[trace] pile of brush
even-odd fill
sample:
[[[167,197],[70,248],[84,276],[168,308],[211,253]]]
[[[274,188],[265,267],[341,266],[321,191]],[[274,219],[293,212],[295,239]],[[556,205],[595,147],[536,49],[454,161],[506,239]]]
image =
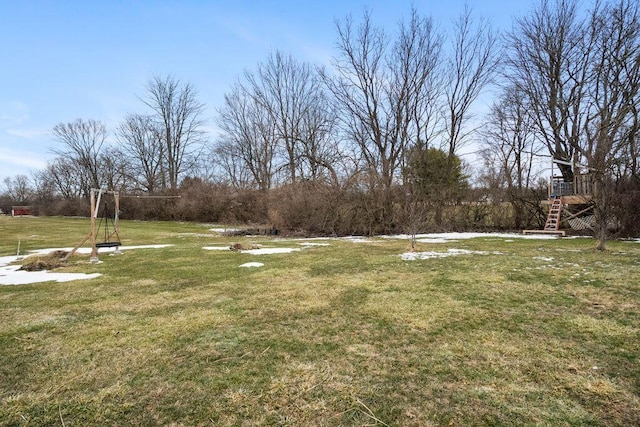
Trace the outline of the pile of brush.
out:
[[[23,262],[20,270],[31,271],[36,271],[51,270],[64,265],[63,259],[67,254],[67,252],[61,250],[57,250],[45,255],[33,255],[26,258]]]

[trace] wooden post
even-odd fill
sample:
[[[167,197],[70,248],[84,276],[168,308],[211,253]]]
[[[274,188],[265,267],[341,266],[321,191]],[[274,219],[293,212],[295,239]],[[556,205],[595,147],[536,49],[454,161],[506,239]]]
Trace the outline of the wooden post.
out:
[[[96,245],[96,208],[97,210],[96,201],[96,193],[95,195],[96,189],[92,188],[90,193],[91,203],[91,240],[92,250],[90,260],[91,263],[99,262],[98,255],[98,251]]]
[[[115,207],[114,218],[114,230],[115,234],[118,238],[119,239],[119,194],[117,191],[113,191]],[[120,246],[116,246],[114,252],[114,254],[119,254],[121,253],[120,249]]]
[[[548,188],[548,199],[551,199],[551,197],[554,192],[553,185],[554,187],[554,160],[552,156],[551,167],[551,175]]]

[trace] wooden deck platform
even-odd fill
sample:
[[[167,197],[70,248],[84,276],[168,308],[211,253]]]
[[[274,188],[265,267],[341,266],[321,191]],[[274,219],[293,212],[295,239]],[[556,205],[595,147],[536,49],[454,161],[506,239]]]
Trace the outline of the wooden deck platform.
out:
[[[592,200],[592,195],[566,195],[562,197],[563,203],[569,205],[574,205],[589,204]],[[541,201],[541,205],[546,206],[550,205],[553,199],[547,199]]]
[[[561,230],[523,230],[523,234],[527,235],[532,234],[547,234],[556,235],[560,237],[565,237],[566,235],[565,231]]]

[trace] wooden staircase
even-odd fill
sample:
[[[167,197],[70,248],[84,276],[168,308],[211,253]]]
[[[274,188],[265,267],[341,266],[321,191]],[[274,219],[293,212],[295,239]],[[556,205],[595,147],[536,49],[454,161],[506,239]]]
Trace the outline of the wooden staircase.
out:
[[[549,213],[545,224],[544,231],[557,232],[559,229],[563,204],[562,197],[554,198],[550,206]]]
[[[552,199],[550,207],[548,216],[543,230],[523,230],[523,234],[555,234],[561,236],[565,236],[565,231],[559,230],[561,221],[561,216],[564,203],[562,197],[556,197]]]

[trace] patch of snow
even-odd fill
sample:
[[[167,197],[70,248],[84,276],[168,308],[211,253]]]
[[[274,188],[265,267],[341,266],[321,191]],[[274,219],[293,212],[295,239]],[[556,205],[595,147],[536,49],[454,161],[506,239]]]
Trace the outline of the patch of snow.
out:
[[[5,257],[0,257],[0,266],[4,266],[9,264],[18,260],[18,257],[16,256],[3,256]]]
[[[91,279],[102,275],[98,273],[87,274],[83,273],[66,273],[50,272],[46,270],[38,271],[27,271],[19,270],[20,265],[8,265],[25,257],[19,256],[5,256],[0,258],[0,285],[18,285],[52,281],[61,282],[66,282],[76,280]],[[59,250],[69,252],[74,248],[49,248],[37,250],[29,251],[30,255],[46,255],[51,252]],[[142,245],[140,246],[121,246],[119,250],[124,250],[154,248],[163,248],[173,245]],[[91,248],[82,247],[78,249],[75,253],[87,254],[91,254]],[[117,248],[100,248],[99,253],[114,252]]]
[[[218,227],[214,228],[210,228],[209,231],[221,234],[228,233],[233,233],[241,231],[240,229],[236,228],[223,228]]]
[[[206,246],[201,248],[205,250],[218,251],[226,251],[230,250],[230,247],[228,246]]]
[[[462,249],[448,249],[447,252],[436,252],[432,251],[422,252],[410,252],[404,253],[400,255],[402,259],[406,261],[421,260],[440,258],[463,255],[477,255],[498,254],[502,254],[499,252],[473,251]]]
[[[264,264],[259,262],[250,262],[248,263],[247,263],[240,265],[240,267],[253,268],[261,267],[265,265]]]
[[[174,245],[168,244],[162,244],[158,245],[149,245],[127,246],[119,246],[120,251],[130,250],[137,249],[159,249],[169,247]],[[30,254],[37,255],[46,255],[54,251],[62,251],[69,252],[74,248],[68,247],[66,248],[51,248],[35,250],[30,251]],[[91,254],[92,248],[90,247],[81,247],[75,253],[82,254]],[[112,247],[110,248],[99,248],[98,253],[116,252],[117,247]]]
[[[492,233],[470,232],[452,232],[450,233],[437,233],[417,234],[415,239],[441,239],[446,241],[479,238],[521,239],[546,240],[557,239],[556,235],[530,235],[511,233]],[[411,239],[411,236],[406,234],[400,234],[398,235],[380,236],[381,238],[398,239]]]
[[[553,257],[545,257],[539,256],[537,257],[533,257],[533,259],[538,260],[550,262],[555,260],[554,259]]]
[[[75,280],[90,279],[101,276],[100,273],[87,274],[81,273],[53,273],[45,270],[32,272],[19,270],[21,266],[17,265],[13,265],[11,266],[4,266],[0,267],[0,285],[18,285],[52,281],[61,283]]]
[[[306,242],[302,242],[297,244],[307,247],[312,247],[314,246],[319,247],[323,247],[330,246],[330,244],[328,243],[324,243]]]
[[[431,243],[435,244],[442,243],[456,242],[458,240],[450,240],[442,238],[422,238],[420,239],[416,239],[416,242],[421,243]]]
[[[197,237],[211,238],[211,234],[197,233],[178,233],[178,236]]]
[[[350,241],[354,243],[369,243],[373,242],[369,239],[364,237],[358,236],[348,236],[350,237],[345,237],[344,240],[346,240]]]
[[[259,248],[261,249],[242,250],[241,253],[244,253],[254,255],[277,254],[289,253],[299,251],[301,250],[298,248]]]

